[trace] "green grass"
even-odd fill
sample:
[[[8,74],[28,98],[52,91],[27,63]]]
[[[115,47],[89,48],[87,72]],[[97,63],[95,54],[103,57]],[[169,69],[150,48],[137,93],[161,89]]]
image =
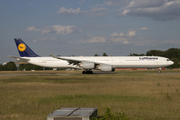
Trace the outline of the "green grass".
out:
[[[64,107],[98,107],[98,114],[101,115],[105,112],[107,107],[111,109],[113,113],[124,113],[132,120],[172,120],[176,120],[180,119],[180,108],[179,110],[180,102],[180,74],[143,74],[140,70],[138,74],[130,74],[133,73],[137,73],[137,71],[127,71],[120,74],[104,74],[82,75],[80,71],[74,71],[68,72],[62,71],[45,71],[46,73],[50,73],[53,75],[43,75],[41,76],[31,75],[32,72],[22,72],[22,74],[31,74],[28,76],[0,76],[0,120],[6,120],[4,119],[15,120],[22,120],[26,119],[31,120],[42,120],[47,119],[46,116],[55,110]],[[3,72],[3,74],[21,74],[21,72]],[[33,74],[44,74],[44,71],[36,71],[38,72],[33,72]],[[68,74],[71,73],[71,75],[62,75],[64,74]],[[176,73],[179,71],[175,71]]]
[[[92,102],[97,105],[103,103],[101,102],[108,104],[108,103],[123,102],[136,102],[140,101],[138,102],[147,101],[151,101],[152,99],[147,97],[133,96],[114,95],[89,95],[81,94],[77,94],[75,95],[59,95],[51,97],[41,98],[37,101],[40,103],[45,104],[57,104],[55,105],[60,104],[58,105],[63,104],[72,104],[70,105],[76,104],[83,107],[83,105],[87,105],[87,104]]]

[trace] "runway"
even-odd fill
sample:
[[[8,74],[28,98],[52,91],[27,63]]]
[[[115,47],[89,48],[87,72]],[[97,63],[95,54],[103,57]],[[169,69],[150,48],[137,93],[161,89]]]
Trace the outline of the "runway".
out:
[[[61,75],[67,76],[68,75],[76,75],[74,74],[52,74],[46,73],[42,74],[41,73],[37,74],[0,74],[0,76],[48,76]]]
[[[180,74],[180,72],[163,72],[159,74],[158,72],[152,72],[146,73],[148,72],[144,73],[141,72],[137,73],[139,72],[134,73],[124,72],[120,73],[122,72],[102,72],[94,71],[94,72],[93,74],[89,74],[75,73],[67,73],[69,72],[63,73],[34,73],[30,74],[32,73],[24,74],[25,73],[19,74],[21,73],[15,74],[6,74],[0,73],[0,76],[63,76],[78,75],[84,75],[82,76],[89,75],[101,75],[106,74],[104,75],[109,74],[113,75],[111,74],[116,74],[116,75],[118,74],[120,75],[127,74],[125,75],[130,74],[138,74],[149,75],[154,74],[152,75],[156,74],[159,75],[157,74],[162,75],[160,74],[164,75],[163,74],[169,75],[176,74]]]

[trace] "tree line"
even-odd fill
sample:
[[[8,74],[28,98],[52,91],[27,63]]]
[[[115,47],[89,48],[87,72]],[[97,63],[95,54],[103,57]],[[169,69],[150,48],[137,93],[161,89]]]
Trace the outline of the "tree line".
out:
[[[180,49],[176,48],[171,48],[169,49],[164,51],[158,50],[151,50],[146,52],[146,54],[141,54],[133,53],[129,53],[131,54],[127,56],[159,56],[168,58],[174,62],[175,63],[168,68],[180,68]],[[0,64],[0,71],[16,71],[17,69],[20,70],[52,70],[52,68],[46,68],[31,64],[20,64],[18,68],[16,66],[14,62],[12,61],[9,62],[5,65]],[[109,56],[105,53],[104,52],[102,56]],[[97,53],[93,56],[97,56],[101,56],[97,54]]]
[[[0,64],[0,71],[16,71],[17,69],[17,68],[14,62],[11,61],[9,62],[8,63],[4,65]]]
[[[9,62],[8,63],[4,65],[0,64],[0,71],[9,71],[24,70],[29,70],[27,71],[32,70],[52,70],[52,68],[47,68],[35,65],[29,63],[27,64],[20,64],[18,68],[13,61],[11,61]]]

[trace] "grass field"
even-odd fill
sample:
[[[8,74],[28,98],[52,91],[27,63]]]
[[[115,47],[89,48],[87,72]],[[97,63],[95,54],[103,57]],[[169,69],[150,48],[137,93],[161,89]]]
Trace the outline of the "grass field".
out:
[[[179,74],[157,74],[155,73],[158,71],[117,71],[122,73],[120,74],[104,74],[82,75],[80,71],[45,71],[49,75],[44,75],[44,71],[33,72],[17,72],[0,72],[0,120],[45,120],[47,119],[47,115],[56,110],[63,107],[67,108],[70,107],[98,107],[98,114],[101,115],[104,113],[107,107],[111,109],[113,113],[118,113],[116,112],[124,113],[132,120],[178,120],[180,119],[180,71],[163,71],[163,73],[167,72],[171,73],[175,72]],[[8,74],[17,74],[17,76],[12,76],[8,76]],[[154,72],[155,74],[145,74],[144,73]],[[18,76],[20,74],[26,74],[26,76]],[[43,74],[41,75],[34,75],[32,74]]]

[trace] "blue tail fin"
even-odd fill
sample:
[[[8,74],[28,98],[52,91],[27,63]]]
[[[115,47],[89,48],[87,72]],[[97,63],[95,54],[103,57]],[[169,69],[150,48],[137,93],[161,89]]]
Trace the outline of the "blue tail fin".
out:
[[[40,56],[33,52],[26,44],[27,43],[24,43],[22,39],[18,38],[16,38],[14,39],[18,50],[21,57],[40,57]]]

